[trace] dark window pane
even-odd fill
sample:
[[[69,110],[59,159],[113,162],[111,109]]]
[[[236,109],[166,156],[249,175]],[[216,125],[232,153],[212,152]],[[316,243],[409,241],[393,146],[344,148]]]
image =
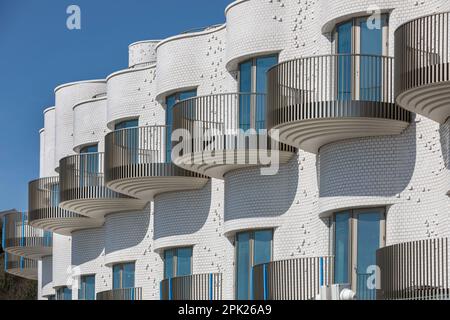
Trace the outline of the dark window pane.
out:
[[[262,231],[255,231],[254,240],[254,265],[257,265],[270,262],[271,261],[272,241],[273,234],[272,230],[266,230]]]
[[[336,30],[337,38],[337,53],[343,55],[338,57],[338,100],[350,100],[352,97],[352,57],[347,54],[352,54],[352,32],[353,22],[348,22],[338,26]]]
[[[166,279],[173,278],[174,276],[174,250],[166,250],[164,253],[164,278]]]
[[[123,280],[122,287],[125,288],[132,288],[134,287],[135,279],[135,264],[133,263],[128,263],[123,266]]]
[[[237,235],[236,253],[237,263],[236,275],[237,279],[237,294],[236,298],[239,300],[247,300],[250,298],[249,293],[250,293],[249,288],[251,262],[250,259],[250,233],[241,233]]]
[[[335,221],[335,282],[340,284],[345,283],[349,283],[349,240],[350,238],[349,229],[350,213],[340,213],[336,214]]]
[[[192,250],[192,248],[179,248],[177,251],[177,271],[176,275],[179,276],[183,276],[190,275],[191,273]]]
[[[252,61],[248,61],[239,65],[240,78],[239,89],[241,93],[252,93]],[[240,129],[247,130],[251,128],[250,119],[250,114],[251,110],[250,97],[248,96],[242,96],[240,101],[239,112],[239,125]]]
[[[114,265],[113,268],[113,289],[120,289],[121,287],[121,265]]]

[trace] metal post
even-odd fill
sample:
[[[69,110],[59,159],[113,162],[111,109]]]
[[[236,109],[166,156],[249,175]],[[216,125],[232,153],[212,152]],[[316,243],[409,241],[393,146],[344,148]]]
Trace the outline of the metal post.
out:
[[[172,299],[172,278],[169,278],[169,287],[168,296],[168,300],[171,301]]]
[[[210,301],[213,301],[213,274],[210,274],[209,277],[209,297]]]
[[[267,279],[268,281],[267,274],[267,264],[264,264],[263,267],[263,276],[264,294],[264,300],[268,300],[268,286]]]
[[[321,287],[324,286],[324,262],[323,257],[320,257],[320,270],[319,274],[320,280],[320,285]]]
[[[24,247],[25,239],[25,212],[22,212],[22,223],[21,230],[22,228],[21,243],[21,247]]]

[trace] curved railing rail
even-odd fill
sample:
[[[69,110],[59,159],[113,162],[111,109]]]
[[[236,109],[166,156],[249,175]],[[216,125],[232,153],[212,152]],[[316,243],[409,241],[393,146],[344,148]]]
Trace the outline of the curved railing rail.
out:
[[[159,176],[203,177],[203,176],[174,166],[170,158],[166,153],[167,141],[168,134],[171,132],[167,126],[147,126],[117,130],[108,134],[105,138],[105,179],[107,183],[116,180],[129,178]]]
[[[106,187],[104,175],[104,153],[87,153],[70,156],[60,160],[60,192],[61,202],[82,199],[120,198],[129,198],[128,196],[115,192]]]
[[[450,299],[449,274],[449,238],[436,238],[424,240],[404,243],[382,248],[377,251],[377,264],[380,269],[380,287],[377,291],[377,299],[392,300],[419,300],[442,299]]]
[[[314,299],[319,293],[320,287],[333,284],[334,271],[334,257],[321,257],[303,258],[288,260],[276,261],[265,264],[255,266],[253,270],[253,298],[256,300],[309,300]]]
[[[253,149],[274,149],[285,151],[295,152],[295,148],[273,141],[266,132],[262,131],[266,129],[266,95],[257,93],[225,93],[216,95],[200,96],[181,101],[175,105],[173,109],[174,125],[173,130],[183,129],[190,134],[190,139],[183,139],[176,148],[181,147],[181,154],[218,150]],[[249,138],[253,136],[258,138],[253,141]],[[253,132],[248,131],[253,128]]]
[[[37,280],[38,274],[38,261],[27,258],[22,257],[5,253],[5,265],[4,267],[6,272],[10,273],[17,276],[24,277],[28,279]]]
[[[449,49],[450,31],[450,12],[433,14],[410,21],[400,26],[395,33],[395,56],[396,60],[395,69],[395,80],[396,96],[412,88],[443,81],[450,81],[450,53]]]
[[[161,299],[162,300],[222,300],[222,274],[194,274],[196,275],[183,276],[162,280],[160,289]]]
[[[17,212],[8,214],[3,217],[3,236],[2,247],[6,249],[13,247],[45,247],[52,248],[52,233],[33,227],[28,224],[28,214],[24,212]]]
[[[125,300],[129,301],[138,300],[142,300],[142,288],[127,288],[123,289],[115,289],[97,293],[96,298],[98,300]]]
[[[313,56],[282,62],[268,71],[268,102],[267,106],[268,130],[288,122],[323,118],[356,117],[387,118],[393,120],[410,121],[410,113],[395,105],[394,101],[393,58],[384,56],[356,54],[336,54],[332,55]]]
[[[29,211],[28,215],[29,223],[32,223],[37,220],[73,218],[80,218],[82,216],[70,211],[59,208],[60,198],[60,185],[59,176],[49,177],[34,180],[29,183]]]

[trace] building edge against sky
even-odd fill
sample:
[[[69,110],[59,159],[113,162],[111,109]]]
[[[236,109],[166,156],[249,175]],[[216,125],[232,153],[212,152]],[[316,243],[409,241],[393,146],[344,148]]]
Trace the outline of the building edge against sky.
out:
[[[238,299],[418,299],[449,299],[449,184],[450,128],[449,70],[450,4],[445,0],[410,2],[396,0],[352,1],[242,0],[233,2],[225,9],[226,23],[160,40],[140,41],[129,45],[129,67],[100,79],[74,82],[55,88],[55,106],[44,110],[44,127],[40,132],[40,178],[30,182],[28,213],[9,212],[4,215],[2,246],[11,258],[5,261],[6,272],[38,280],[39,299],[77,300]],[[278,168],[277,175],[262,175],[264,155],[278,155],[271,159]],[[190,133],[191,137],[173,145],[169,138],[178,128]],[[250,136],[257,143],[237,144],[244,136],[241,130],[259,130]],[[221,153],[233,156],[231,162],[216,162]],[[178,146],[186,147],[179,153],[170,154]]]

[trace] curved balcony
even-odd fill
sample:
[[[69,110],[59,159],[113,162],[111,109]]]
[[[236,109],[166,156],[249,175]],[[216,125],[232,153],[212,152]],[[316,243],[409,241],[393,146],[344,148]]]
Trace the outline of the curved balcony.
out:
[[[124,300],[129,301],[138,300],[142,300],[142,288],[128,288],[124,289],[115,289],[97,293],[96,298],[96,300]]]
[[[314,56],[283,62],[272,68],[268,73],[268,129],[275,129],[279,136],[280,141],[300,148],[308,152],[317,153],[322,145],[346,139],[399,134],[408,127],[411,120],[411,113],[394,104],[393,75],[393,58],[381,56],[354,54],[339,54],[335,55]]]
[[[31,226],[63,235],[70,235],[73,231],[92,228],[97,228],[103,226],[103,220],[89,218],[70,211],[65,210],[59,207],[60,191],[59,177],[49,177],[36,180],[29,183],[29,208],[28,219]]]
[[[200,189],[206,185],[208,178],[204,176],[187,171],[177,167],[170,161],[170,156],[166,155],[166,144],[168,132],[167,127],[163,126],[151,126],[125,129],[115,131],[108,134],[105,139],[105,179],[107,187],[117,192],[148,201],[152,200],[154,196],[161,193],[185,190],[191,190]]]
[[[6,253],[5,254],[5,271],[12,275],[31,280],[38,280],[38,261]]]
[[[402,243],[387,247],[382,248],[377,251],[377,264],[379,268],[380,276],[380,286],[377,292],[377,299],[392,300],[437,300],[450,299],[449,272],[449,242],[448,238],[436,238],[431,239]]]
[[[196,97],[182,101],[175,105],[173,114],[174,120],[174,131],[183,132],[183,139],[174,148],[174,163],[182,168],[222,180],[227,172],[243,168],[256,167],[287,163],[296,154],[296,148],[273,141],[267,134],[265,117],[266,111],[266,95],[249,93],[231,93]]]
[[[314,257],[310,258],[301,258],[297,259],[276,261],[265,264],[255,266],[253,270],[253,298],[256,300],[314,300],[319,293],[320,287],[333,284],[334,270],[334,261],[333,257]]]
[[[450,12],[429,15],[413,20],[402,25],[395,31],[395,56],[396,60],[395,73],[396,100],[399,105],[411,111],[422,115],[443,124],[450,115],[450,55],[449,46],[450,26],[449,22]]]
[[[104,153],[88,153],[70,156],[65,158],[60,161],[60,194],[61,198],[60,207],[66,210],[72,211],[92,218],[103,219],[106,214],[116,213],[128,211],[138,211],[143,210],[146,205],[146,201],[136,199],[113,191],[106,187],[104,175]]]
[[[197,274],[193,275],[183,276],[162,280],[160,287],[161,300],[211,300],[209,301],[218,300],[222,300],[222,274]]]
[[[37,260],[43,258],[41,257],[52,255],[52,234],[28,225],[28,216],[26,213],[12,212],[3,216],[3,241],[2,246],[5,250],[7,252],[11,254]]]

